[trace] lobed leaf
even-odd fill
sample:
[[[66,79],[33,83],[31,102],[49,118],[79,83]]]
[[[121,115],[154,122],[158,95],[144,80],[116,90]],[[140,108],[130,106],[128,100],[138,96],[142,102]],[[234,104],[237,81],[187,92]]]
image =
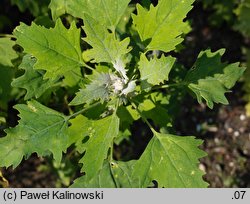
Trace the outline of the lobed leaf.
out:
[[[89,104],[94,101],[101,99],[101,101],[105,101],[105,100],[109,99],[109,91],[108,87],[110,83],[111,79],[109,74],[101,73],[94,73],[91,83],[86,85],[86,87],[79,90],[81,91],[77,92],[75,97],[70,103],[70,105],[78,105],[86,103]]]
[[[246,68],[239,67],[239,63],[229,64],[221,62],[221,57],[225,51],[222,49],[213,53],[209,50],[200,53],[196,62],[191,70],[186,74],[185,82],[190,90],[192,90],[195,94],[199,103],[201,103],[203,98],[204,98],[209,108],[213,108],[214,103],[228,104],[228,100],[226,98],[224,94],[231,88],[235,85],[236,81],[240,78]]]
[[[116,37],[114,33],[109,33],[107,29],[106,29],[93,18],[87,15],[85,15],[84,22],[84,26],[83,28],[87,36],[87,37],[83,39],[90,45],[92,46],[92,49],[88,50],[85,54],[88,58],[93,59],[92,61],[97,63],[102,62],[112,63],[115,69],[119,72],[126,78],[125,64],[124,59],[125,59],[127,54],[130,50],[128,47],[130,40],[131,39],[127,38],[121,41],[119,41]]]
[[[14,50],[13,49],[14,44],[15,46],[15,42],[8,38],[0,38],[0,64],[2,64],[4,66],[8,66],[12,67],[13,66],[12,61],[14,59],[18,57],[18,56]]]
[[[36,59],[30,55],[25,55],[23,58],[22,62],[19,67],[19,69],[21,69],[25,70],[25,73],[21,76],[13,80],[11,84],[14,87],[23,88],[27,90],[27,92],[24,98],[26,100],[33,98],[33,97],[38,98],[47,90],[53,86],[54,83],[55,82],[49,79],[43,79],[44,74],[44,70],[38,70],[34,69],[34,64],[36,63]]]
[[[83,157],[80,161],[80,163],[83,163],[82,172],[83,170],[88,178],[88,179],[92,179],[93,177],[97,176],[99,170],[102,168],[104,160],[107,158],[109,149],[110,149],[113,144],[113,142],[114,138],[118,135],[119,129],[119,118],[114,114],[112,115],[107,117],[99,120],[95,121],[92,122],[91,130],[89,132],[89,140],[86,142],[85,147],[86,152],[85,153]]]
[[[80,69],[80,66],[84,65],[81,54],[80,41],[80,29],[77,28],[74,22],[72,23],[70,28],[68,29],[65,28],[60,19],[58,19],[54,28],[47,29],[47,28],[32,23],[32,25],[28,26],[22,23],[14,30],[14,34],[17,38],[17,43],[23,47],[25,52],[33,55],[37,60],[36,64],[34,66],[35,69],[45,70],[46,72],[44,76],[45,79],[51,78],[52,80],[56,79],[60,76],[64,76],[65,73],[72,72],[77,74]]]
[[[135,161],[124,162],[120,162],[114,161],[110,162],[106,160],[105,160],[102,168],[97,175],[97,176],[90,179],[89,180],[87,176],[83,176],[79,178],[74,181],[73,185],[70,186],[73,188],[120,188],[124,187],[127,188],[131,188],[137,185],[136,183],[131,176],[131,167],[133,166],[134,162]]]
[[[161,134],[154,131],[154,135],[153,137],[147,146],[139,160],[134,164],[132,177],[139,179],[139,187],[148,187],[152,181],[156,181],[159,187],[184,188],[196,187],[198,188],[207,186],[207,183],[202,180],[203,173],[198,167],[198,160],[206,155],[205,153],[197,147],[201,144],[201,140],[197,140],[193,137],[184,137],[167,134]]]
[[[88,137],[89,132],[92,130],[92,123],[93,121],[82,115],[78,115],[78,116],[73,119],[72,119],[69,121],[71,125],[68,129],[69,141],[68,147],[69,145],[75,144],[77,152],[84,153],[85,149],[85,143],[83,142],[85,137]]]
[[[175,58],[171,57],[172,56],[166,57],[163,55],[159,58],[154,57],[153,59],[149,60],[147,58],[144,54],[141,54],[140,61],[138,62],[139,66],[139,72],[140,70],[142,85],[145,87],[150,87],[154,85],[157,85],[163,82],[168,80],[168,77],[172,67],[175,61]]]
[[[186,25],[183,21],[187,14],[192,8],[192,4],[195,0],[159,0],[158,5],[154,7],[151,3],[149,10],[145,8],[138,4],[137,5],[137,15],[132,16],[134,25],[140,37],[143,42],[147,43],[146,50],[160,50],[166,52],[176,49],[174,48],[183,41],[181,35],[186,29]]]
[[[48,155],[52,153],[56,161],[60,162],[62,156],[62,152],[66,150],[68,143],[68,139],[67,130],[68,126],[67,121],[67,117],[62,114],[55,111],[35,101],[28,101],[27,105],[21,104],[14,106],[20,112],[19,116],[20,118],[19,123],[16,127],[5,130],[8,135],[0,139],[0,166],[3,167],[3,166],[8,167],[13,165],[14,169],[22,161],[23,157],[28,158],[32,153],[36,152],[40,156],[44,156]]]
[[[109,0],[91,0],[93,1],[85,0],[51,0],[51,2],[49,6],[51,10],[53,20],[54,19],[55,20],[62,15],[66,13],[71,15],[85,20],[85,15],[92,16],[98,24],[101,24],[105,29],[109,29],[113,31],[114,33],[116,27],[124,14],[125,13],[127,8],[130,1],[131,0],[115,0],[117,1]],[[98,9],[98,15],[96,15],[97,7]]]

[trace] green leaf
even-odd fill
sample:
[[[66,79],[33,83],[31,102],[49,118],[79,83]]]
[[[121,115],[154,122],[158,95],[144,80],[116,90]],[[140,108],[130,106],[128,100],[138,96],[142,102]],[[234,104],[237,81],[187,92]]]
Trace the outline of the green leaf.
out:
[[[81,160],[80,159],[80,163],[83,163],[82,171],[84,171],[89,180],[90,179],[91,179],[97,175],[98,171],[102,168],[104,160],[107,158],[109,148],[113,145],[113,141],[116,136],[118,135],[119,129],[119,119],[115,114],[112,115],[107,117],[96,121],[93,121],[92,125],[92,129],[89,133],[89,139],[85,145],[86,150],[85,154]]]
[[[23,88],[27,90],[27,92],[24,98],[26,100],[33,98],[33,97],[38,98],[47,90],[52,87],[54,83],[55,82],[49,79],[44,80],[43,78],[44,74],[44,70],[35,70],[34,67],[35,62],[36,64],[36,59],[30,55],[25,55],[22,62],[19,67],[19,69],[21,69],[25,70],[25,73],[21,76],[13,80],[14,81],[10,84],[14,87]]]
[[[139,160],[135,164],[133,170],[133,178],[138,178],[140,182],[139,187],[148,187],[152,181],[157,181],[159,187],[182,188],[195,188],[205,187],[208,185],[202,179],[203,172],[198,168],[198,159],[204,157],[206,154],[196,146],[199,146],[202,142],[201,140],[197,140],[193,137],[186,137],[178,136],[167,134],[161,134],[154,131],[154,135]]]
[[[62,157],[62,151],[66,151],[68,143],[68,139],[67,130],[68,126],[67,121],[67,117],[62,114],[50,109],[35,101],[28,101],[27,105],[21,104],[14,106],[20,112],[19,116],[20,118],[19,123],[16,127],[5,130],[8,135],[0,139],[0,166],[3,167],[3,166],[7,167],[13,165],[14,168],[22,161],[23,157],[27,158],[28,157],[35,152],[40,156],[45,156],[51,153],[53,154],[54,158],[57,162],[60,162]]]
[[[76,3],[76,1],[74,0],[51,0],[49,6],[49,7],[51,11],[52,18],[54,21],[58,19],[61,15],[68,13],[68,4]]]
[[[121,162],[113,161],[110,163],[106,160],[105,160],[102,168],[96,176],[89,180],[87,176],[83,176],[75,180],[72,186],[70,187],[77,188],[120,188],[124,187],[127,188],[131,188],[137,185],[138,185],[138,181],[133,180],[131,176],[131,167],[134,163],[134,161],[125,162]]]
[[[69,121],[71,125],[68,129],[69,141],[68,147],[74,143],[78,152],[82,153],[85,151],[85,147],[84,138],[88,136],[88,134],[92,129],[92,121],[90,120],[86,117],[82,115],[78,115],[78,116],[73,119],[72,119]]]
[[[244,100],[248,103],[245,106],[246,110],[246,114],[249,118],[250,116],[250,50],[248,49],[246,54],[247,58],[246,70],[243,76],[244,82],[243,88],[244,92],[244,97],[243,95]]]
[[[116,27],[116,31],[121,35],[122,35],[128,31],[129,29],[129,25],[131,18],[132,13],[135,11],[135,5],[132,4],[128,6],[120,21]]]
[[[122,41],[117,40],[115,34],[113,33],[109,33],[108,30],[103,28],[104,27],[91,17],[86,15],[84,19],[84,26],[83,28],[87,36],[87,37],[83,39],[90,45],[92,46],[92,49],[88,50],[87,54],[88,58],[93,59],[93,62],[98,62],[96,63],[103,62],[112,63],[114,67],[117,71],[124,72],[126,72],[124,70],[125,66],[123,61],[126,56],[126,55],[130,50],[128,47],[130,40],[131,39],[127,38]],[[121,70],[118,69],[120,68]]]
[[[120,119],[120,124],[119,133],[117,137],[116,137],[114,141],[116,145],[119,145],[124,139],[129,140],[130,135],[131,137],[131,131],[130,133],[131,126],[134,120],[131,114],[128,110],[127,107],[131,108],[131,104],[130,106],[120,106],[117,111],[117,115]]]
[[[236,14],[238,17],[238,21],[235,26],[235,28],[245,35],[245,36],[250,37],[250,27],[249,23],[250,19],[250,0],[245,0],[240,3],[238,8],[236,10]]]
[[[115,188],[116,186],[112,177],[112,175],[110,171],[110,166],[109,162],[105,161],[101,169],[96,176],[91,179],[88,179],[88,177],[84,175],[76,179],[72,185],[69,187],[74,188]]]
[[[159,50],[163,51],[168,52],[175,49],[176,45],[180,44],[183,40],[181,36],[185,29],[186,29],[186,25],[183,21],[187,14],[192,8],[192,4],[195,0],[159,0],[157,6],[155,7],[151,4],[149,11],[141,6],[142,5],[137,4],[137,15],[132,16],[134,25],[139,34],[142,41],[149,43],[146,48],[148,50]]]
[[[159,59],[155,57],[153,59],[149,60],[147,58],[144,54],[141,54],[140,60],[138,64],[139,64],[139,69],[141,76],[142,83],[147,84],[149,84],[146,86],[150,86],[157,85],[163,82],[168,80],[169,73],[171,70],[175,61],[175,58],[171,57],[165,57],[163,54]]]
[[[134,159],[129,161],[125,162],[117,161],[112,161],[111,164],[111,172],[115,182],[117,188],[131,188],[135,187],[139,185],[139,180],[132,177],[132,170],[135,163]]]
[[[76,69],[74,70],[73,70],[69,72],[64,73],[63,83],[67,86],[72,87],[77,86],[80,81],[83,80],[83,75],[82,77],[81,69]]]
[[[147,119],[151,119],[154,123],[156,125],[160,127],[167,127],[171,126],[171,123],[172,121],[168,111],[166,108],[165,109],[162,103],[161,105],[161,101],[154,101],[150,98],[148,99],[146,99],[139,104],[138,108]]]
[[[70,14],[75,17],[81,18],[85,20],[85,14],[86,14],[93,17],[98,24],[100,24],[106,28],[112,29],[113,33],[115,29],[121,18],[125,12],[130,1],[131,0],[115,0],[117,1],[109,0],[91,0],[93,1],[85,0],[70,0],[66,5],[66,12]],[[97,14],[98,11],[98,16]]]
[[[111,81],[110,76],[109,74],[102,73],[98,73],[96,72],[93,76],[92,80],[90,84],[86,85],[86,87],[77,92],[75,97],[70,103],[70,105],[79,105],[85,103],[89,104],[90,103],[96,100],[102,99],[101,100],[102,102],[108,99],[109,99],[109,91],[108,87]]]
[[[13,5],[17,5],[18,7],[21,12],[26,12],[24,11],[28,10],[30,11],[32,15],[37,16],[47,13],[47,9],[49,2],[49,0],[11,0],[11,4]]]
[[[5,104],[6,106],[6,102],[8,102],[10,96],[11,90],[11,80],[12,80],[14,76],[14,72],[13,68],[4,66],[3,67],[0,63],[0,102],[3,101]],[[4,105],[3,105],[0,103],[1,107],[2,109]]]
[[[18,57],[18,56],[14,50],[13,49],[14,44],[15,46],[15,42],[8,38],[0,38],[0,64],[4,65],[5,66],[11,66],[9,67],[13,66],[12,62],[10,61],[12,60]]]
[[[229,64],[221,62],[221,57],[226,50],[222,49],[213,53],[209,50],[200,53],[196,62],[191,70],[186,74],[185,82],[190,90],[192,90],[196,95],[198,102],[201,103],[203,98],[204,98],[209,108],[213,108],[214,103],[228,104],[228,100],[226,98],[224,94],[231,88],[235,85],[236,81],[240,78],[246,68],[239,67],[239,63]]]
[[[64,75],[69,72],[77,72],[83,64],[81,55],[80,40],[80,29],[77,29],[75,23],[72,23],[71,27],[68,29],[65,28],[60,19],[58,19],[54,28],[47,29],[47,28],[32,23],[32,25],[28,26],[22,23],[14,30],[14,34],[17,38],[17,43],[23,47],[25,52],[33,55],[37,60],[34,68],[37,69],[47,70],[43,78],[50,78],[53,80],[57,78]]]

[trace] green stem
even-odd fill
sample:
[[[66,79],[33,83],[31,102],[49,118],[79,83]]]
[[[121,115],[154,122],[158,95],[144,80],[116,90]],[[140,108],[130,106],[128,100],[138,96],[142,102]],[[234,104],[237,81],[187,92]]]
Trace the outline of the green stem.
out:
[[[94,107],[102,103],[98,102],[97,102],[93,104],[92,105],[81,110],[69,116],[68,116],[67,120],[69,120],[76,117],[77,116],[81,114]]]
[[[86,68],[93,71],[96,71],[96,69],[95,69],[83,62],[81,62],[81,65]]]
[[[157,86],[155,86],[150,90],[163,89],[174,87],[184,86],[188,84],[185,82],[182,83],[170,84],[161,85]]]
[[[147,119],[138,108],[134,102],[131,102],[132,106],[134,107],[141,117],[145,123],[149,126],[150,130],[154,133],[155,131],[153,127],[149,122]]]
[[[0,37],[2,37],[15,38],[15,39],[17,38],[13,35],[9,34],[0,34]]]
[[[114,140],[113,138],[112,144],[110,150],[109,161],[112,162],[113,160],[113,155],[114,149],[113,151],[114,145]],[[115,110],[113,114],[116,114],[120,103],[120,99],[118,97],[117,102],[115,108]]]
[[[113,154],[114,150],[113,152],[114,141],[113,141],[111,146],[110,149],[109,162],[112,162],[113,160]]]
[[[64,83],[60,82],[56,82],[55,84],[51,85],[51,87],[55,87],[59,86],[59,87]]]

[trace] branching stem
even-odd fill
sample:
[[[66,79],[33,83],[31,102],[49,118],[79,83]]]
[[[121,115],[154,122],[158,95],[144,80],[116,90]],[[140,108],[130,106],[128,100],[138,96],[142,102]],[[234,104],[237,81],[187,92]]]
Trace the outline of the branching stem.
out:
[[[97,102],[93,104],[85,108],[84,108],[81,110],[69,116],[68,116],[67,120],[69,120],[76,117],[77,116],[83,113],[92,108],[97,106],[98,105],[102,103],[99,102]]]
[[[86,68],[92,71],[96,71],[96,69],[95,69],[83,62],[81,62],[81,65]]]
[[[134,102],[131,102],[132,106],[134,107],[141,117],[146,124],[148,125],[152,132],[156,132],[155,131],[153,127],[149,122],[147,119],[142,113]]]
[[[184,86],[188,84],[186,82],[182,82],[182,83],[168,84],[161,85],[157,86],[155,86],[150,90],[164,89],[174,87]]]

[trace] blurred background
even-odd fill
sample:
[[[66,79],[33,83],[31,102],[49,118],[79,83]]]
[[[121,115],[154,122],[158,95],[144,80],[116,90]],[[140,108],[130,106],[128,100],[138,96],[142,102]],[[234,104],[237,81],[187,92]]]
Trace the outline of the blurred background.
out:
[[[210,47],[214,51],[226,47],[226,52],[222,60],[232,63],[238,61],[244,66],[249,67],[242,78],[227,96],[230,104],[226,106],[220,105],[216,105],[214,109],[210,110],[205,104],[199,104],[190,96],[186,96],[180,107],[180,111],[175,120],[174,128],[179,135],[193,135],[205,140],[201,147],[209,155],[201,160],[200,168],[206,172],[204,178],[210,185],[210,187],[250,187],[250,75],[250,0],[196,0],[193,8],[187,17],[190,27],[181,48],[179,52],[174,54],[177,59],[187,67],[191,67],[196,59],[199,52]],[[10,168],[6,169],[4,168],[0,169],[0,186],[5,187],[61,187],[68,186],[79,173],[79,169],[77,164],[78,158],[73,151],[64,157],[62,164],[55,164],[51,158],[40,159],[34,154],[14,170]],[[0,0],[0,38],[12,33],[13,30],[21,21],[29,25],[34,21],[39,24],[47,26],[51,23],[50,18],[51,14],[48,6],[51,0]],[[19,102],[18,99],[22,94],[19,90],[13,90],[10,86],[11,81],[16,75],[15,71],[11,70],[6,70],[0,63],[0,136],[4,136],[3,130],[7,127],[16,125],[18,120],[17,115],[17,111],[13,109],[13,105]],[[131,152],[126,143],[117,149],[117,154],[126,154]],[[131,1],[131,8],[135,3],[139,2],[147,6],[150,2],[156,5],[158,1],[152,0]],[[130,146],[139,146],[143,151],[145,144],[140,144],[133,136]],[[132,128],[132,132],[142,131],[139,120],[138,124],[134,124]],[[73,17],[69,16],[66,13],[63,17],[64,22],[71,21]],[[141,153],[139,148],[138,152],[134,153],[136,159]],[[14,64],[18,65],[20,63],[17,59]],[[17,47],[14,49],[21,49]]]

